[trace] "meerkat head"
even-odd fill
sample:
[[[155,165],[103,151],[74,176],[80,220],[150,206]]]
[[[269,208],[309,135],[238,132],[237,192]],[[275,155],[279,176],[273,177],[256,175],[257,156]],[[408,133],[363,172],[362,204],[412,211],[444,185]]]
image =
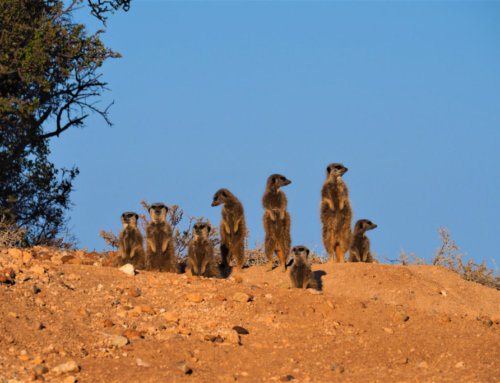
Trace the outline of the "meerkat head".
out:
[[[361,219],[356,222],[354,232],[363,232],[374,229],[378,226],[377,225],[367,219]]]
[[[133,212],[124,212],[121,216],[121,220],[124,227],[125,228],[129,225],[133,226],[137,226],[137,222],[139,217],[137,213]]]
[[[209,224],[205,222],[198,222],[193,225],[193,234],[195,239],[202,238],[208,238],[211,228]]]
[[[273,174],[267,178],[267,187],[273,189],[278,189],[283,186],[289,185],[292,182],[289,180],[284,176],[280,174]]]
[[[343,165],[339,163],[332,163],[327,166],[326,172],[327,178],[333,178],[342,177],[348,170],[348,168]]]
[[[306,246],[302,245],[298,246],[293,247],[292,252],[294,254],[294,258],[297,259],[302,259],[303,261],[307,261],[310,252],[309,250]]]
[[[155,203],[150,206],[149,211],[152,223],[153,222],[162,222],[166,221],[166,215],[168,211],[168,207],[162,203]]]
[[[232,193],[227,189],[222,188],[224,189],[220,189],[214,194],[213,199],[213,201],[211,205],[213,207],[222,204],[226,203],[228,200],[232,195]]]

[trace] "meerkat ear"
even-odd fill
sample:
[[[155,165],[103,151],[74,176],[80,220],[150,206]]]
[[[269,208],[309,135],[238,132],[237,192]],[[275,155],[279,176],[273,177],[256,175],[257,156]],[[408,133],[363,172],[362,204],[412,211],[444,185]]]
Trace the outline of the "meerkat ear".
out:
[[[209,225],[207,225],[207,230],[209,234],[211,230],[211,226]]]
[[[327,168],[327,173],[330,174],[331,172],[331,168],[329,165]]]
[[[138,214],[136,213],[134,213],[136,220],[136,222],[139,218]]]
[[[164,207],[167,214],[169,210],[170,210],[168,206],[164,205]]]
[[[309,256],[310,252],[310,250],[308,249],[306,249],[306,256]]]

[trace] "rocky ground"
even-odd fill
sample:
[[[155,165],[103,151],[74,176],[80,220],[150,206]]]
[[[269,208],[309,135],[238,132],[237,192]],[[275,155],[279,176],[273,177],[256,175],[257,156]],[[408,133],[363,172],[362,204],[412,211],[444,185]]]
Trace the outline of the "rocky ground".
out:
[[[163,273],[139,271],[130,275],[118,269],[107,266],[109,255],[104,254],[34,248],[29,250],[10,249],[0,252],[0,382],[38,381],[65,382],[258,382],[262,381],[325,382],[500,382],[500,291],[462,280],[459,276],[443,268],[427,266],[396,266],[377,264],[326,264],[312,266],[322,286],[322,292],[289,288],[288,274],[276,269],[268,273],[261,267],[254,267],[225,279],[209,279]]]

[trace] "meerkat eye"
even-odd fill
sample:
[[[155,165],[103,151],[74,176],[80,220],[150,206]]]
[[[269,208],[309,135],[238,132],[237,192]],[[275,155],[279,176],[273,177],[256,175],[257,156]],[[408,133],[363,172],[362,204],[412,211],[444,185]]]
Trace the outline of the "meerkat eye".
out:
[[[335,169],[339,170],[343,168],[342,167],[341,165],[337,165],[336,164]]]

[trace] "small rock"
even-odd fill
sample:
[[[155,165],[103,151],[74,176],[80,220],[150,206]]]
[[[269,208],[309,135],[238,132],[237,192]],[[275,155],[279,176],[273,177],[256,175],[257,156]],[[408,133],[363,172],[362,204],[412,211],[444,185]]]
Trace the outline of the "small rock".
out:
[[[340,374],[344,372],[344,367],[340,364],[334,362],[330,367],[330,369],[338,374]]]
[[[133,297],[139,297],[141,294],[141,290],[134,286],[131,286],[126,289],[125,288],[125,292],[129,295]]]
[[[203,339],[206,341],[221,343],[223,342],[223,338],[219,335],[206,334]]]
[[[241,335],[245,335],[249,334],[249,331],[246,329],[240,326],[234,326],[232,329],[236,331],[237,333]]]
[[[440,294],[445,297],[447,296],[447,294],[445,290],[440,290]]]
[[[29,270],[31,272],[39,275],[43,275],[46,271],[47,269],[40,265],[34,265],[36,266],[32,266]]]
[[[235,275],[233,278],[236,283],[242,283],[243,281],[242,277],[238,275]]]
[[[67,377],[63,380],[63,383],[76,383],[77,381],[76,377],[72,375],[71,375]]]
[[[112,345],[118,348],[122,347],[128,344],[129,342],[128,338],[127,338],[124,336],[118,336],[114,338],[112,342]]]
[[[107,319],[102,322],[103,327],[108,328],[108,327],[112,327],[114,324],[111,320]]]
[[[233,295],[232,299],[235,301],[243,303],[250,301],[253,297],[250,295],[242,292],[238,292]]]
[[[178,322],[179,320],[179,316],[171,312],[166,312],[162,314],[164,315],[163,316],[167,321],[172,322]]]
[[[37,294],[41,292],[41,290],[36,286],[38,285],[34,284],[32,289],[33,293],[33,294]]]
[[[135,274],[135,270],[133,265],[131,264],[125,264],[125,265],[119,268],[119,270],[130,276],[134,276]]]
[[[220,294],[216,294],[215,297],[218,300],[222,302],[222,301],[226,301],[227,300],[226,297]]]
[[[441,317],[441,321],[444,322],[451,322],[451,320],[450,316],[446,315],[448,314],[443,314]]]
[[[284,375],[279,378],[279,381],[284,382],[290,381],[294,379],[295,378],[291,375]]]
[[[424,361],[420,362],[417,366],[417,367],[422,368],[428,369],[427,368],[429,367],[427,362]]]
[[[130,339],[140,339],[144,337],[144,335],[140,332],[135,330],[129,329],[128,329],[124,331],[122,335],[127,338]]]
[[[488,316],[484,315],[476,318],[478,319],[477,320],[481,322],[483,324],[487,326],[492,326],[493,324],[493,322]]]
[[[142,313],[146,313],[150,315],[155,315],[155,312],[150,305],[142,305],[144,306],[139,306],[135,309],[138,311]]]
[[[146,362],[139,358],[136,361],[137,366],[145,367],[149,367],[152,365],[148,362]]]
[[[458,362],[455,366],[455,368],[464,368],[465,366],[465,362],[461,361],[462,362]]]
[[[179,362],[175,364],[176,368],[177,368],[183,372],[185,374],[190,374],[192,373],[192,369],[187,366],[185,362]]]
[[[80,315],[87,316],[87,318],[90,314],[89,311],[84,308],[80,308],[77,310]]]
[[[59,365],[53,368],[52,371],[58,375],[65,373],[72,372],[76,372],[80,371],[80,367],[78,365],[75,361],[72,360],[65,363]]]
[[[408,358],[406,357],[400,360],[399,361],[400,364],[407,364],[408,362]]]
[[[403,311],[397,311],[393,316],[394,321],[405,322],[409,320],[409,316]]]
[[[384,331],[389,334],[393,334],[394,331],[390,328],[386,328],[388,327],[384,328]]]
[[[37,364],[32,368],[33,372],[37,375],[42,375],[48,372],[49,370],[47,366],[41,364]]]
[[[203,301],[203,299],[200,294],[194,293],[190,294],[187,294],[186,297],[189,301],[196,303],[199,303]]]
[[[62,257],[61,256],[61,261],[63,264],[67,264],[74,259],[75,259],[75,257],[70,255],[66,255]]]

